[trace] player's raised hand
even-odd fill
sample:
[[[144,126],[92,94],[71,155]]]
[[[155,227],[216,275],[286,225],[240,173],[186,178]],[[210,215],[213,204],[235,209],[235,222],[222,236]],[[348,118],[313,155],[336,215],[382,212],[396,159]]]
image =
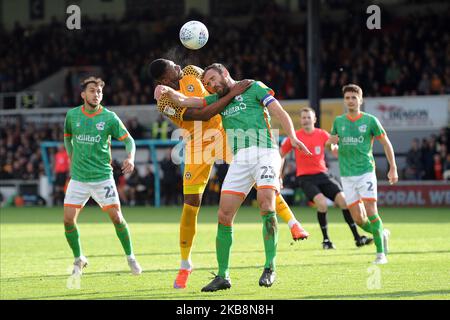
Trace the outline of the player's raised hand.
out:
[[[389,183],[392,185],[398,182],[398,176],[397,169],[395,167],[391,167],[389,171],[387,177],[388,175]]]
[[[155,100],[159,100],[163,94],[167,93],[169,91],[170,87],[163,85],[157,85],[155,88],[154,92],[154,96]]]
[[[295,137],[293,138],[291,138],[291,143],[292,147],[296,148],[302,151],[307,155],[312,155],[312,153],[310,151],[300,140]]]
[[[339,140],[339,139],[338,135],[330,135],[329,139],[328,139],[327,143],[334,144],[338,144]]]
[[[121,168],[122,169],[122,173],[125,174],[132,173],[134,169],[135,165],[133,160],[126,158],[123,162],[123,164]]]
[[[251,85],[253,82],[253,80],[245,79],[238,82],[231,88],[230,93],[234,96],[240,95],[241,94],[247,90]]]

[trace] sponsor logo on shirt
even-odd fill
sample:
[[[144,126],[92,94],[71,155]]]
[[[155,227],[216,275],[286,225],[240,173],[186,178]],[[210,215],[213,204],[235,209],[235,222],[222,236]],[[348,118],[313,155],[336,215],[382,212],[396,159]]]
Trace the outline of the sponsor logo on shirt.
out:
[[[230,107],[223,111],[221,113],[222,116],[228,116],[233,115],[240,112],[242,110],[246,109],[246,104],[242,102],[238,104],[240,105],[235,105]]]
[[[342,139],[342,143],[348,145],[355,145],[360,144],[364,142],[364,138],[363,136],[355,137],[349,136],[347,137],[343,137]]]
[[[96,124],[96,128],[99,130],[104,130],[105,122],[100,122]]]
[[[100,135],[94,136],[83,134],[79,134],[81,135],[75,135],[75,138],[78,143],[89,144],[99,143],[101,141],[101,137]]]

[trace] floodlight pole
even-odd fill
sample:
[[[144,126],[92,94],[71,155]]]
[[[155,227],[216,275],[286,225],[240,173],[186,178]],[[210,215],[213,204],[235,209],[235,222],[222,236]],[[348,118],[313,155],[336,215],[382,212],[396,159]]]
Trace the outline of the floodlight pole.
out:
[[[320,127],[320,92],[319,94],[320,67],[320,1],[316,0],[308,0],[307,13],[307,61],[308,83],[308,96],[310,107],[315,110],[317,118],[317,126]]]

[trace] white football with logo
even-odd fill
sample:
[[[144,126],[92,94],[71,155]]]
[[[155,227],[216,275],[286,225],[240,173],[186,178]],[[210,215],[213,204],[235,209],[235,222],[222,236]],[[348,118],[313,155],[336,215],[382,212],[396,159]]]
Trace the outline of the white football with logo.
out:
[[[209,33],[207,27],[203,23],[198,21],[193,20],[186,23],[181,27],[179,36],[182,44],[187,48],[192,50],[196,50],[202,48],[207,42],[209,38]]]

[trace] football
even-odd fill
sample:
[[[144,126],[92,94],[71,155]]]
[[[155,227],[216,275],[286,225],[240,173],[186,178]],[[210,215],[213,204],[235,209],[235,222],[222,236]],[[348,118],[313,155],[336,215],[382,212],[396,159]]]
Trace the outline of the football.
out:
[[[209,33],[207,27],[201,22],[192,20],[186,23],[181,27],[179,37],[180,35],[180,40],[183,45],[187,48],[192,50],[196,50],[202,48],[207,42],[209,37]]]

